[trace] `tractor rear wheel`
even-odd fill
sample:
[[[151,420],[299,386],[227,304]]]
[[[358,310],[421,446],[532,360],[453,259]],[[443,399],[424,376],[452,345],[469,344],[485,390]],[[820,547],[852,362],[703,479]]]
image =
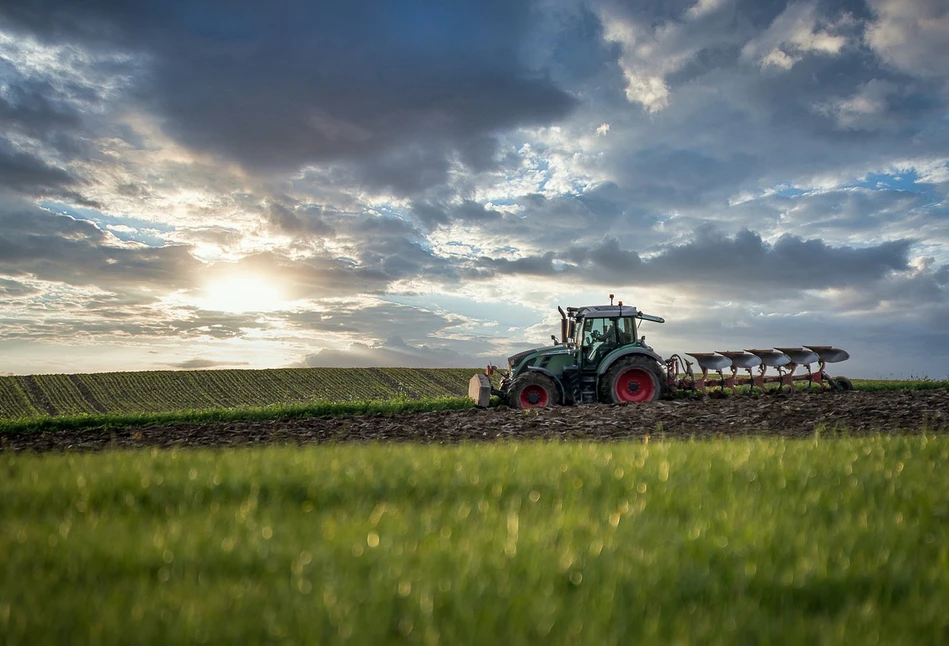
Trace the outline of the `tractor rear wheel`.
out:
[[[557,389],[553,381],[545,375],[536,373],[528,373],[516,378],[509,392],[508,400],[511,406],[522,409],[541,408],[552,406],[557,401]]]
[[[655,361],[647,357],[634,355],[620,359],[607,370],[601,381],[600,400],[607,403],[652,402],[659,398],[662,393],[662,376]]]

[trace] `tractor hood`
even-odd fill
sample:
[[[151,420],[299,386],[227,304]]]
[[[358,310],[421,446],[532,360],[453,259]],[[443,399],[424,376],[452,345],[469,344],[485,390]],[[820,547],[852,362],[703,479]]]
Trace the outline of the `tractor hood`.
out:
[[[517,372],[522,363],[526,361],[532,365],[543,357],[550,355],[572,354],[572,351],[561,345],[556,345],[552,346],[544,346],[523,351],[509,357],[508,360],[509,367],[512,372]]]

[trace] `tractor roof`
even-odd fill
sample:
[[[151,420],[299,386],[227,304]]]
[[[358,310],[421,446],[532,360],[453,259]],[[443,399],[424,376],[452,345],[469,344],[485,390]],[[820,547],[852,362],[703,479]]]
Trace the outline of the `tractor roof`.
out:
[[[611,318],[627,316],[636,316],[638,312],[635,306],[603,305],[597,306],[587,306],[576,308],[575,317],[594,318]]]

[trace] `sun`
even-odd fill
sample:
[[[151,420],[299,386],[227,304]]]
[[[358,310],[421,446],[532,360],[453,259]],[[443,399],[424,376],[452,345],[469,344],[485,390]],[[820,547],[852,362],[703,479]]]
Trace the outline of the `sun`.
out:
[[[209,282],[202,291],[199,304],[202,309],[231,313],[264,312],[279,310],[288,306],[284,294],[277,280],[256,275],[241,274],[222,277]]]

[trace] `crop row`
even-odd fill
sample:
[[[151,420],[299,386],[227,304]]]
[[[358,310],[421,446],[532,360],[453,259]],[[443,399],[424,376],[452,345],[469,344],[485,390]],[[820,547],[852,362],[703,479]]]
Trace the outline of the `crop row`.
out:
[[[422,399],[464,396],[472,369],[354,368],[299,368],[299,369],[123,372],[70,375],[0,376],[0,419],[25,417],[107,413],[150,413],[172,411],[304,404],[318,402],[343,402],[397,399]]]

